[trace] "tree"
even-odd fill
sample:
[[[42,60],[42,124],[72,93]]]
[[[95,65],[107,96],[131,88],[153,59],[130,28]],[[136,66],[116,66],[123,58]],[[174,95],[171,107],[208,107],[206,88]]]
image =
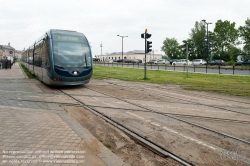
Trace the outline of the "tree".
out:
[[[174,58],[178,58],[178,57],[180,54],[179,45],[178,41],[174,38],[166,38],[163,42],[163,46],[161,47],[161,51],[165,52],[165,54],[169,57],[171,57],[171,59]]]
[[[244,52],[249,55],[250,53],[250,20],[248,17],[247,20],[245,22],[245,26],[240,26],[239,29],[239,33],[241,38],[242,38],[244,46],[243,47]]]
[[[206,49],[206,45],[205,41],[206,35],[206,28],[203,22],[197,22],[196,20],[195,25],[195,26],[192,30],[191,28],[190,38],[193,42],[194,44],[195,54],[198,56],[195,58],[204,58],[205,60],[206,55],[205,53]]]
[[[218,20],[215,25],[214,32],[214,34],[216,42],[217,50],[221,52],[223,52],[227,49],[232,46],[236,46],[238,43],[239,45],[238,40],[239,34],[237,29],[235,27],[235,22],[231,23],[230,22],[230,21],[225,20],[227,21]]]

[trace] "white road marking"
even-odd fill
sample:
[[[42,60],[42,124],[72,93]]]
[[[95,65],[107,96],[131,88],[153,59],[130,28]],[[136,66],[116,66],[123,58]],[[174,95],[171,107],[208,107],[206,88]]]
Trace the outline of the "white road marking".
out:
[[[160,127],[161,125],[155,122],[151,122],[151,124],[155,126]]]
[[[126,112],[127,114],[131,114],[130,115],[135,117],[139,119],[146,120],[144,118],[135,114],[130,112]]]
[[[196,143],[207,147],[214,150],[221,150],[217,148],[207,144],[206,143],[201,141],[185,135],[169,128],[165,126],[163,126],[161,127],[164,129],[175,134],[187,139],[191,141],[196,142]],[[158,127],[160,127],[161,125],[158,123],[144,118],[140,116],[130,112],[125,112],[128,114],[139,119],[146,121],[146,122]]]
[[[182,134],[178,132],[168,128],[164,126],[163,129],[167,130],[168,131],[183,137],[190,140],[199,144],[207,147],[214,150],[219,150],[219,149],[205,143],[196,139],[190,137]]]

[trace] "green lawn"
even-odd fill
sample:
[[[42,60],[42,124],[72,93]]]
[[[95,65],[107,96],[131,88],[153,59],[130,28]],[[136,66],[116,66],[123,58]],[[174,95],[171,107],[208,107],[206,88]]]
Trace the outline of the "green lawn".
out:
[[[93,78],[98,79],[104,79],[113,78],[128,81],[144,82],[160,84],[176,84],[180,85],[185,89],[194,90],[209,91],[234,95],[243,96],[250,96],[250,76],[235,76],[215,74],[209,74],[189,73],[189,75],[187,78],[185,72],[176,72],[156,70],[147,70],[147,79],[144,79],[144,69],[133,69],[117,67],[99,66],[94,66]]]

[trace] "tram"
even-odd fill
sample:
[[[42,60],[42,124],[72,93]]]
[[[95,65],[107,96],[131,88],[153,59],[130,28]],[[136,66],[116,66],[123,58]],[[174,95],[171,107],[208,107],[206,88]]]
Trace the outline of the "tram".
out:
[[[27,49],[22,52],[22,57],[21,59],[26,68],[33,74],[42,82],[48,85],[54,86],[81,85],[89,83],[91,77],[93,72],[93,68],[92,55],[89,43],[87,39],[84,34],[74,31],[52,29],[48,31],[37,40]]]

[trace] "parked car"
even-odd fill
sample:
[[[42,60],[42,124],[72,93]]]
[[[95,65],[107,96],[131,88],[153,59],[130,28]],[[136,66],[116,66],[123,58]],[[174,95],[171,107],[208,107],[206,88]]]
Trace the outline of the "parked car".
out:
[[[192,65],[205,65],[206,63],[207,62],[203,59],[195,59],[192,61]]]
[[[124,59],[124,62],[127,63],[131,63],[134,62],[130,59]]]
[[[238,61],[233,65],[238,66],[242,66],[243,61]]]
[[[243,63],[242,61],[242,65],[246,65],[250,66],[250,59],[246,59]]]
[[[149,61],[148,60],[147,64],[153,64],[158,60],[154,59]]]
[[[93,58],[93,61],[100,61],[100,58]]]
[[[112,59],[105,59],[104,62],[113,63],[115,61]]]
[[[173,62],[179,60],[177,59],[172,59],[170,60],[169,61],[172,66],[172,64]]]
[[[142,60],[141,59],[137,59],[138,61],[138,63],[142,63]]]
[[[223,60],[211,60],[213,61],[209,61],[208,64],[209,65],[223,65],[221,66],[225,65],[225,61]]]
[[[161,59],[154,62],[156,64],[169,64],[171,63],[167,60],[165,59]]]
[[[176,61],[172,62],[172,65],[187,65],[187,60],[185,59],[177,59]],[[188,65],[191,65],[191,63],[188,59]]]
[[[123,62],[125,60],[121,59],[117,59],[119,60],[116,60],[116,62]]]
[[[137,59],[131,59],[132,62],[130,63],[139,63],[141,62]]]

